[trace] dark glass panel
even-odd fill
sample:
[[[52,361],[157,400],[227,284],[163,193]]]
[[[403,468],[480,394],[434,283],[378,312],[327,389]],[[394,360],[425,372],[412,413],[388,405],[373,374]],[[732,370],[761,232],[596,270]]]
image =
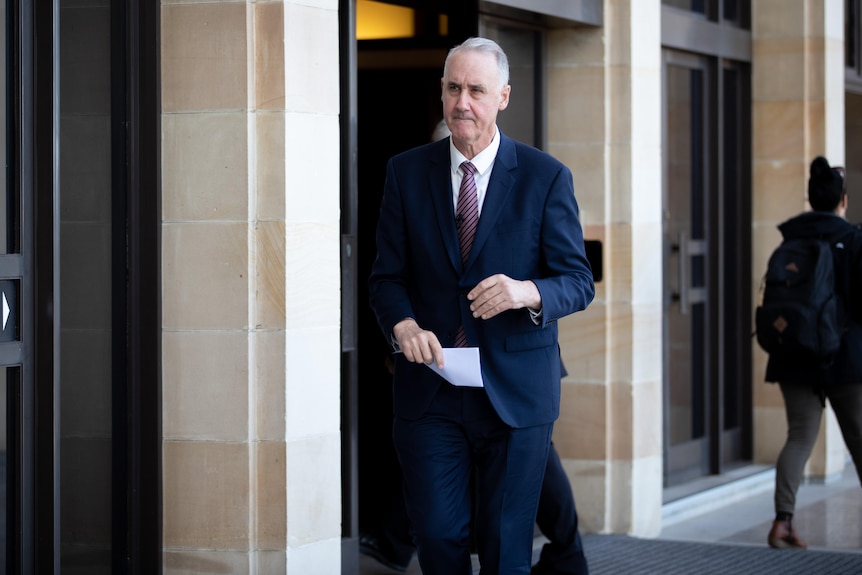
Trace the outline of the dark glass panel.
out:
[[[706,0],[662,0],[662,4],[668,6],[683,10],[690,11],[702,14],[706,14]]]
[[[8,70],[2,75],[2,89],[5,99],[4,105],[0,107],[0,126],[6,136],[0,142],[0,155],[5,161],[0,166],[1,173],[0,178],[0,254],[20,253],[20,220],[18,212],[19,201],[17,191],[13,185],[10,171],[12,146],[10,144],[13,136],[9,119],[10,108],[12,101],[8,98],[9,90],[9,79]],[[0,62],[8,62],[7,48],[6,19],[7,5],[4,0],[0,0],[0,28],[3,32],[3,39],[0,43]]]
[[[110,574],[111,568],[112,517],[112,414],[111,215],[112,199],[111,174],[111,12],[109,0],[59,1],[59,195],[60,393],[60,558],[60,573]]]
[[[684,274],[675,271],[685,266],[687,262],[678,260],[686,258],[684,246],[690,233],[692,206],[692,162],[691,151],[695,144],[692,140],[692,109],[696,104],[692,102],[692,69],[671,64],[667,69],[667,200],[668,213],[666,219],[667,233],[672,242],[678,242],[676,251],[669,256],[674,260],[668,265],[669,273],[668,282],[673,292],[680,294],[686,289]],[[694,402],[692,380],[693,360],[690,316],[682,313],[671,313],[668,317],[668,360],[669,444],[673,446],[692,440],[694,431],[691,424]]]
[[[856,70],[858,61],[858,45],[859,23],[859,0],[845,0],[845,67]]]
[[[691,238],[699,240],[705,239],[706,230],[705,213],[704,164],[703,166],[705,136],[704,131],[705,120],[704,115],[705,111],[704,76],[703,72],[699,70],[691,70],[690,122],[691,134],[690,162],[691,216]]]
[[[723,19],[730,21],[737,21],[739,13],[739,8],[737,0],[724,0],[723,6],[724,10]]]
[[[723,193],[725,212],[729,217],[740,217],[741,210],[739,194],[743,184],[739,181],[740,165],[739,151],[741,147],[740,112],[740,72],[735,68],[724,68],[723,73],[723,98],[722,96],[724,135],[724,189]],[[738,291],[733,288],[742,282],[741,271],[736,263],[741,259],[736,233],[725,233],[724,238],[724,251],[729,262],[724,267],[724,284],[730,288],[725,290],[725,348],[730,365],[740,365],[741,359],[738,349],[738,334],[743,331],[737,324],[737,319],[744,303],[737,296]],[[741,424],[741,378],[736,377],[738,371],[729,368],[724,388],[724,429],[733,429]]]
[[[6,575],[8,571],[7,561],[9,557],[7,533],[15,527],[8,523],[10,518],[15,516],[13,510],[9,509],[10,478],[14,477],[14,472],[7,466],[15,459],[9,456],[10,444],[15,436],[14,425],[15,418],[10,416],[10,412],[17,404],[14,394],[9,392],[17,387],[17,378],[21,371],[17,368],[1,368],[0,373],[0,575]]]

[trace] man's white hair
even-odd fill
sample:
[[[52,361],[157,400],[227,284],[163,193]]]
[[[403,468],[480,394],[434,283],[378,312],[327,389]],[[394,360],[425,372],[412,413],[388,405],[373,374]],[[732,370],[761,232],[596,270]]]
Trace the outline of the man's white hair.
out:
[[[507,85],[509,81],[509,68],[508,59],[502,48],[494,41],[490,39],[481,37],[470,37],[462,43],[450,49],[444,64],[444,77],[446,77],[450,60],[453,55],[459,52],[466,51],[474,51],[492,54],[496,59],[498,67],[499,89],[501,89]]]

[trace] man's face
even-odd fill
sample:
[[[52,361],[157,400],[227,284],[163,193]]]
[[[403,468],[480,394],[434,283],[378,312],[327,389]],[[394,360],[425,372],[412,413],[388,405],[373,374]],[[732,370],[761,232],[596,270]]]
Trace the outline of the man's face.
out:
[[[506,86],[501,89],[496,60],[492,54],[475,51],[464,51],[453,55],[441,81],[444,118],[452,134],[453,143],[466,157],[471,158],[490,144],[493,137],[497,113],[508,106],[510,86]]]

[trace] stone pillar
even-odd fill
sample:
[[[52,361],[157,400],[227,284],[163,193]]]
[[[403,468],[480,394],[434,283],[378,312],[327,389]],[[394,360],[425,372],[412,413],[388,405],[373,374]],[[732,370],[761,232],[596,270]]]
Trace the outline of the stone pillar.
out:
[[[586,238],[604,242],[604,280],[597,285],[597,297],[588,310],[561,321],[561,346],[568,374],[564,381],[560,416],[553,438],[573,485],[583,531],[629,533],[641,536],[657,536],[661,527],[662,481],[662,320],[661,123],[660,1],[609,0],[604,3],[604,27],[552,31],[549,36],[549,151],[572,168]]]
[[[340,246],[338,2],[214,1],[186,3],[162,2],[163,257],[164,450],[164,573],[198,572],[248,574],[341,572],[340,374]]]

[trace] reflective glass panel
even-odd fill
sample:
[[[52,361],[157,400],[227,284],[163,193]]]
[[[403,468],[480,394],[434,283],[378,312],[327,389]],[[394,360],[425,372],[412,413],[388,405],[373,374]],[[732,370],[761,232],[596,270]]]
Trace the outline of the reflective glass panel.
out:
[[[705,263],[703,257],[694,252],[698,243],[704,241],[705,225],[703,214],[703,104],[703,71],[671,64],[667,69],[667,150],[668,158],[666,216],[665,225],[669,235],[678,245],[670,256],[674,264],[668,267],[669,277],[667,281],[680,295],[680,314],[673,308],[667,319],[668,329],[669,444],[673,446],[685,443],[703,436],[705,399],[703,371],[704,361],[703,349],[705,318],[703,305],[695,300],[693,289],[703,287],[705,283]]]
[[[705,14],[706,6],[706,0],[662,0],[662,4],[684,10]]]
[[[112,222],[111,61],[111,13],[109,0],[59,0],[59,195],[60,393],[60,574],[108,575],[111,571],[112,520],[112,337],[111,290]]]
[[[11,134],[7,131],[10,127],[8,120],[10,102],[9,98],[8,71],[0,77],[3,84],[4,103],[0,108],[0,126],[6,137],[0,140],[0,156],[5,160],[0,167],[2,174],[0,178],[0,254],[18,253],[19,249],[18,232],[19,234],[18,199],[16,191],[10,184],[10,149],[8,144]],[[0,30],[4,36],[0,44],[0,62],[7,62],[7,47],[6,18],[7,4],[4,0],[0,0]]]
[[[5,575],[7,571],[7,560],[8,556],[7,547],[7,523],[11,512],[8,508],[9,481],[10,473],[8,463],[11,459],[8,455],[10,439],[9,434],[10,424],[9,411],[14,402],[9,399],[9,379],[15,382],[20,371],[16,368],[1,368],[0,373],[0,575]]]

